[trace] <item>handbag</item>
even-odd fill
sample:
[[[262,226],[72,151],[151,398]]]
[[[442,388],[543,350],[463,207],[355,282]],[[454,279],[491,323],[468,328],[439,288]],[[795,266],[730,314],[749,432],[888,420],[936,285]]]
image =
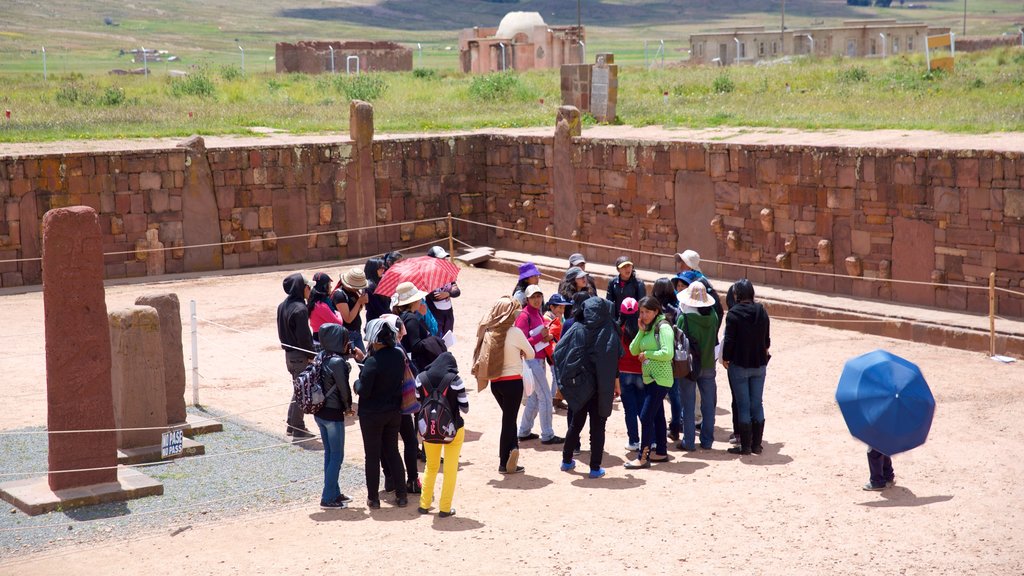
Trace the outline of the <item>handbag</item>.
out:
[[[416,386],[415,377],[413,376],[409,362],[406,360],[404,374],[401,389],[402,396],[401,407],[401,413],[405,415],[410,415],[417,414],[421,408],[421,404],[416,395]]]
[[[534,391],[536,384],[532,370],[525,360],[522,363],[523,396],[522,401],[523,405],[525,405],[526,400]]]

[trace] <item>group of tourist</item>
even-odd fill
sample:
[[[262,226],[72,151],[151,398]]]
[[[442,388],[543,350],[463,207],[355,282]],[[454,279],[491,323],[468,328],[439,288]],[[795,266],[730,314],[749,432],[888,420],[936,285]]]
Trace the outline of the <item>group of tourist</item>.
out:
[[[561,470],[574,470],[583,432],[589,420],[589,478],[599,478],[607,474],[602,465],[607,423],[616,397],[620,399],[627,432],[625,449],[635,455],[624,466],[642,469],[667,460],[670,438],[681,451],[712,450],[717,399],[716,365],[719,361],[728,373],[733,416],[730,454],[761,454],[764,426],[763,393],[770,340],[769,316],[754,299],[754,286],[744,278],[730,286],[724,304],[708,278],[701,271],[699,254],[690,249],[676,255],[678,274],[655,281],[649,294],[626,255],[615,260],[616,275],[608,279],[606,294],[600,297],[583,255],[573,253],[556,292],[546,297],[539,284],[541,273],[534,263],[520,265],[517,283],[509,295],[498,298],[478,326],[471,371],[481,391],[488,386],[501,411],[497,469],[500,474],[521,473],[519,443],[536,440],[546,445],[562,445]],[[383,466],[385,491],[394,491],[396,506],[407,506],[409,493],[420,493],[419,512],[429,513],[443,451],[444,475],[439,511],[442,518],[455,514],[452,506],[468,398],[458,367],[441,336],[455,327],[451,299],[460,296],[458,284],[423,287],[401,282],[391,297],[374,294],[383,274],[403,256],[396,251],[344,272],[332,291],[330,276],[320,271],[308,282],[297,273],[283,280],[287,297],[278,308],[278,327],[287,367],[294,379],[318,353],[324,358],[324,389],[331,389],[322,408],[314,415],[325,449],[322,508],[342,508],[352,499],[339,491],[338,478],[344,451],[344,419],[353,406],[348,358],[362,365],[354,386],[366,460],[365,471],[369,508],[379,508],[380,473]],[[419,399],[442,389],[459,430],[448,444],[420,443],[412,414],[403,414],[403,389],[413,378]],[[299,439],[311,437],[294,397],[288,412],[287,434]],[[564,408],[566,416],[565,438],[555,433],[555,413]],[[418,479],[416,457],[426,458],[424,481]],[[447,251],[434,246],[427,255],[447,259]]]

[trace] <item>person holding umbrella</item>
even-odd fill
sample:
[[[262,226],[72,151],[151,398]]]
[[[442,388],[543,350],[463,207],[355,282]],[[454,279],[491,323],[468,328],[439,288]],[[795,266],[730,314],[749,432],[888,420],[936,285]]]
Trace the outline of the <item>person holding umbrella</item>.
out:
[[[430,291],[425,298],[428,309],[437,321],[438,325],[438,335],[442,337],[449,332],[454,332],[454,313],[451,299],[461,296],[461,291],[456,281],[453,280],[445,285],[437,287],[426,287]],[[449,254],[441,246],[433,246],[428,252],[428,256],[438,259],[449,259]]]

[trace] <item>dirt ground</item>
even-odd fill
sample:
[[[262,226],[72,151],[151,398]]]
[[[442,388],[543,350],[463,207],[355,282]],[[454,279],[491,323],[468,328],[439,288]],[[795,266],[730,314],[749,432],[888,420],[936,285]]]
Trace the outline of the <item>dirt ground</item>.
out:
[[[766,427],[764,455],[739,457],[727,454],[729,392],[723,371],[719,372],[719,423],[714,450],[686,453],[671,449],[671,461],[639,472],[624,469],[626,435],[620,406],[610,419],[604,480],[559,471],[559,451],[534,441],[522,445],[525,474],[503,477],[497,473],[498,408],[489,391],[472,391],[453,518],[418,515],[414,505],[401,510],[387,503],[372,514],[365,506],[365,487],[344,487],[356,499],[349,510],[322,512],[318,507],[319,487],[310,487],[305,502],[171,534],[173,527],[100,546],[67,548],[0,561],[0,574],[66,574],[71,560],[76,574],[291,574],[336,571],[381,574],[421,571],[426,561],[447,572],[462,574],[726,573],[783,574],[1017,574],[1024,573],[1023,460],[1016,456],[1024,438],[1024,365],[1001,365],[979,354],[778,321],[773,323],[772,354],[765,394]],[[282,354],[276,340],[274,316],[286,270],[108,287],[108,310],[131,303],[141,294],[172,290],[182,299],[188,364],[188,300],[196,299],[200,321],[201,404],[232,414],[282,404],[290,392]],[[898,485],[879,494],[860,490],[868,478],[864,446],[849,436],[834,400],[835,386],[846,358],[881,347],[920,365],[939,403],[928,444],[894,460]],[[0,362],[1,430],[45,425],[42,294],[35,292],[0,297]],[[476,323],[498,294],[510,291],[515,279],[494,271],[467,269],[459,279],[464,293],[456,302],[456,356],[467,375]],[[238,416],[253,425],[283,435],[283,406]],[[363,465],[358,423],[348,423],[346,464]],[[556,432],[565,435],[564,412],[556,417]],[[219,328],[208,321],[233,327],[245,334]]]

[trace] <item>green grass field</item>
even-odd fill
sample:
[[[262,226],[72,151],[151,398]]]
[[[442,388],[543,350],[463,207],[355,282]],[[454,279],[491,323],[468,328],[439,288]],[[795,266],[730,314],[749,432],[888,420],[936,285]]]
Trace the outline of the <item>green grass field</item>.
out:
[[[414,53],[415,67],[431,72],[371,75],[364,83],[381,89],[369,98],[375,104],[378,129],[391,132],[505,126],[550,126],[559,100],[557,71],[526,72],[496,83],[458,74],[457,30],[471,25],[494,26],[507,10],[538,10],[550,24],[574,24],[576,4],[570,0],[522,0],[514,5],[472,0],[346,0],[305,4],[282,0],[247,3],[236,0],[140,0],[129,5],[109,0],[71,0],[53,5],[14,0],[0,12],[0,107],[11,110],[11,121],[0,120],[0,142],[239,133],[253,126],[267,126],[298,133],[345,131],[348,99],[368,87],[336,76],[274,75],[274,43],[304,39],[388,39],[423,49]],[[871,60],[799,59],[788,65],[720,69],[671,66],[686,60],[689,34],[714,28],[757,24],[779,27],[780,1],[722,0],[582,0],[584,24],[588,25],[587,53],[614,52],[620,65],[619,122],[635,125],[702,126],[733,125],[814,128],[922,128],[971,133],[1023,129],[1024,49],[1005,49],[959,56],[954,75],[926,75],[922,56]],[[924,10],[849,7],[843,0],[787,0],[786,25],[838,24],[841,19],[878,17],[919,20],[961,31],[963,3],[959,0],[928,1]],[[1024,25],[1024,5],[1018,0],[969,0],[968,34],[1004,34]],[[143,47],[168,51],[182,60],[149,64],[150,77],[107,75],[108,70],[142,67],[120,51]],[[664,39],[666,69],[644,67],[646,39],[651,59]],[[185,83],[168,77],[171,70],[191,70],[192,80]],[[46,46],[47,80],[43,80],[42,46]],[[245,48],[245,74],[241,74],[242,52]]]

